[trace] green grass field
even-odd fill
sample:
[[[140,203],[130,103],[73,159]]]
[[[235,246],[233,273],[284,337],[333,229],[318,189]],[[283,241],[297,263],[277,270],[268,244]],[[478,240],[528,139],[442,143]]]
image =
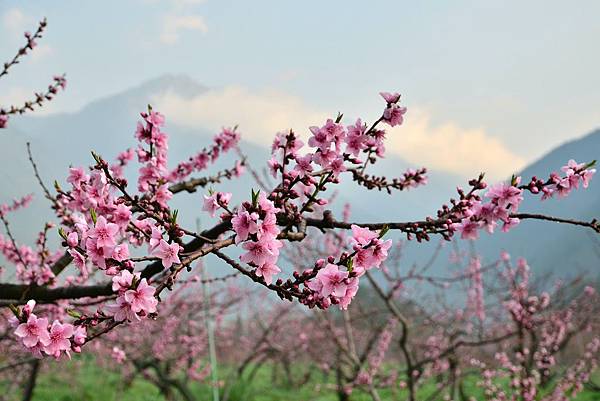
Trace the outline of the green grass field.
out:
[[[65,363],[52,363],[51,367],[47,366],[39,377],[33,399],[38,401],[165,401],[157,387],[139,377],[126,385],[120,374],[105,370],[95,364],[93,359],[89,358],[81,365]],[[271,367],[263,367],[258,370],[254,380],[250,383],[242,381],[233,386],[230,395],[230,401],[334,401],[338,399],[333,389],[324,385],[323,377],[320,373],[302,387],[291,387],[281,383],[273,383]],[[212,401],[211,391],[208,386],[193,382],[190,386],[198,401]],[[575,400],[580,401],[600,400],[600,392],[583,391]],[[466,392],[481,400],[474,378],[465,384]],[[368,394],[357,391],[351,395],[351,401],[361,401],[372,400]],[[389,390],[379,390],[382,400],[405,399],[400,392],[398,398],[394,398]],[[434,389],[434,384],[423,387],[419,399],[426,399]],[[21,400],[21,394],[4,394],[8,400]],[[600,379],[597,373],[595,379]]]

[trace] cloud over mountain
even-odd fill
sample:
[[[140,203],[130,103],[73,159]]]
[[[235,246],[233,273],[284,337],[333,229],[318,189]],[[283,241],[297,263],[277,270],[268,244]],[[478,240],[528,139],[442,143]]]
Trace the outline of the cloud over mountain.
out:
[[[253,91],[241,86],[228,86],[220,89],[212,89],[191,98],[183,97],[175,92],[164,92],[154,98],[153,103],[171,119],[184,126],[217,130],[222,126],[239,124],[245,139],[259,145],[270,145],[274,133],[292,128],[306,140],[309,126],[322,124],[330,116],[324,111],[315,109],[300,98],[280,91],[272,90]],[[432,124],[429,115],[426,111],[411,107],[402,126],[389,130],[386,146],[388,151],[401,157],[412,164],[425,166],[438,170],[470,177],[485,171],[490,178],[500,179],[510,175],[525,165],[525,160],[503,144],[499,139],[491,136],[482,128],[465,128],[452,120],[439,125]]]

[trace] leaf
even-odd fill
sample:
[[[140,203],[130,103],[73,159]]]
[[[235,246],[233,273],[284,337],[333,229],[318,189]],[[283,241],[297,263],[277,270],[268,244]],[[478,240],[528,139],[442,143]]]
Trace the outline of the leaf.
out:
[[[379,239],[383,238],[387,233],[390,229],[390,227],[386,224],[380,231],[379,235]]]
[[[349,257],[346,263],[347,268],[349,273],[351,273],[353,270],[353,259]]]
[[[251,189],[252,203],[253,207],[257,208],[259,193],[260,195],[260,190],[259,190],[255,192],[254,189]]]
[[[20,316],[20,312],[18,308],[14,305],[11,303],[10,305],[9,303],[9,308],[18,319]]]
[[[511,186],[517,186],[517,181],[518,177],[517,176],[513,174],[511,177]]]
[[[73,309],[66,309],[67,314],[72,317],[78,319],[82,317],[82,315],[80,313]]]

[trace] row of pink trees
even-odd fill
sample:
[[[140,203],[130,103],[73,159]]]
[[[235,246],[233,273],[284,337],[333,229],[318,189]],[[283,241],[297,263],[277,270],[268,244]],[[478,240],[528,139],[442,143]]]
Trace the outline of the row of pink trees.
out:
[[[271,158],[267,163],[276,184],[236,196],[246,200],[236,205],[232,201],[232,194],[209,190],[195,211],[180,211],[170,208],[171,198],[182,192],[191,192],[243,174],[243,161],[233,161],[231,169],[207,173],[208,168],[219,158],[237,148],[241,134],[235,129],[223,129],[209,146],[174,164],[168,160],[168,136],[163,130],[166,117],[149,107],[142,115],[134,134],[136,144],[117,155],[113,162],[93,152],[91,166],[70,168],[65,187],[57,183],[52,190],[45,185],[30,154],[33,171],[55,214],[58,228],[47,222],[33,247],[18,243],[11,231],[11,214],[28,205],[28,197],[0,206],[5,232],[0,238],[0,250],[14,279],[0,283],[0,304],[5,307],[2,331],[12,342],[6,354],[8,363],[18,363],[25,353],[37,358],[53,357],[59,360],[95,346],[87,343],[119,333],[119,338],[137,340],[136,329],[152,326],[154,319],[166,319],[160,330],[190,326],[185,303],[179,304],[189,272],[209,254],[223,261],[224,276],[239,274],[285,301],[295,301],[309,308],[327,309],[334,305],[346,312],[360,288],[368,281],[390,312],[372,344],[378,344],[380,355],[370,359],[371,351],[360,356],[352,343],[351,324],[346,323],[346,357],[351,359],[354,373],[340,372],[339,384],[348,389],[356,385],[367,386],[373,397],[377,397],[376,373],[395,333],[400,331],[399,349],[407,375],[404,382],[411,400],[416,398],[418,381],[441,367],[431,368],[430,363],[453,366],[459,363],[446,361],[443,349],[456,349],[456,333],[444,331],[442,322],[433,321],[432,345],[441,349],[443,354],[415,357],[408,349],[408,322],[401,307],[392,302],[401,285],[385,292],[378,277],[389,278],[383,267],[393,246],[390,231],[405,235],[407,240],[428,241],[433,237],[476,239],[481,231],[507,231],[527,219],[574,225],[600,232],[598,221],[585,222],[539,214],[519,213],[519,205],[525,196],[562,197],[581,187],[586,188],[594,172],[593,164],[570,161],[558,172],[553,172],[543,179],[534,177],[526,181],[518,177],[488,187],[483,174],[473,180],[433,216],[419,221],[353,223],[347,218],[336,220],[327,196],[343,180],[351,180],[362,190],[384,190],[392,194],[427,184],[426,169],[408,170],[396,178],[370,176],[367,169],[385,155],[385,127],[401,125],[407,108],[400,106],[400,94],[383,92],[383,113],[369,125],[360,119],[343,125],[341,114],[319,126],[311,127],[307,146],[292,129],[275,135]],[[500,295],[511,298],[510,313],[522,339],[518,359],[504,358],[501,367],[512,372],[520,399],[534,399],[533,389],[532,368],[540,354],[526,367],[522,361],[535,353],[526,325],[548,306],[541,295],[532,306],[522,272],[510,269],[515,285]],[[480,267],[475,259],[469,266],[471,314],[484,321],[484,302]],[[24,106],[0,110],[3,127],[11,115],[25,112],[51,99],[58,87],[64,87],[64,78],[57,78],[49,90]],[[293,258],[289,275],[282,254],[308,249],[324,232],[331,246],[312,257]],[[182,226],[177,218],[185,212],[194,216],[204,212],[219,218],[215,224],[202,230]],[[43,21],[14,59],[5,64],[1,77],[33,47],[47,24]],[[328,341],[340,342],[339,333],[316,324],[313,329]],[[199,368],[200,342],[187,358],[196,372]],[[267,319],[272,311],[261,303],[252,303],[252,310]],[[59,233],[61,245],[50,250],[48,238]],[[449,386],[456,392],[458,368],[454,366]],[[133,186],[126,177],[126,171],[137,172]],[[230,255],[233,248],[242,249],[240,258]],[[494,377],[501,374],[481,363]],[[173,364],[183,367],[183,357]],[[291,365],[298,356],[288,356]],[[549,341],[545,333],[538,341]],[[350,323],[350,311],[343,314]],[[504,328],[505,337],[513,333]],[[492,341],[488,336],[478,342]]]

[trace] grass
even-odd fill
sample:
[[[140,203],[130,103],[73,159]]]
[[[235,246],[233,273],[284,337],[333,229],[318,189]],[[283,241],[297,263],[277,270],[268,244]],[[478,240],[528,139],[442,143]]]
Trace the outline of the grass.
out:
[[[33,399],[37,401],[166,401],[154,385],[138,377],[130,383],[125,383],[122,375],[102,368],[90,357],[86,357],[77,364],[55,363],[45,368],[39,377]],[[240,381],[231,388],[230,401],[336,401],[337,397],[333,389],[323,387],[323,376],[319,373],[307,384],[298,388],[272,382],[272,367],[265,366],[259,369],[251,383]],[[191,386],[193,394],[201,401],[212,400],[210,387],[194,382]],[[600,393],[585,391],[577,397],[576,401],[600,401]],[[483,399],[478,395],[479,389],[475,386],[475,378],[464,383],[467,393],[475,395],[477,399]],[[351,401],[364,401],[371,400],[370,395],[357,391],[351,395]],[[424,399],[435,390],[432,383],[421,390],[419,399]],[[378,391],[383,401],[393,399],[391,390],[385,389]],[[22,398],[20,394],[7,394],[9,400]],[[320,383],[322,391],[316,390]],[[0,383],[0,395],[3,392]]]

